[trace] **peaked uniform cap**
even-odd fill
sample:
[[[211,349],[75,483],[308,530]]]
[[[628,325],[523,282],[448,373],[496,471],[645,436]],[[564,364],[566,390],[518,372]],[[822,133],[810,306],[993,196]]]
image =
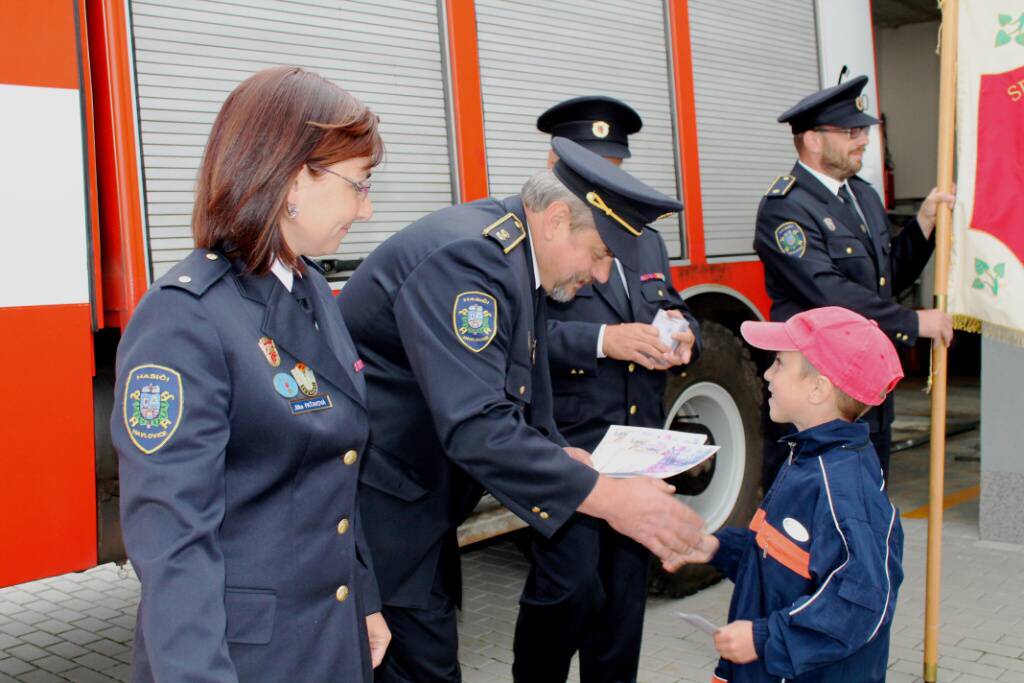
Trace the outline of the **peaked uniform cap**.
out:
[[[634,109],[620,100],[606,96],[583,96],[566,100],[551,107],[538,118],[537,126],[540,131],[556,137],[568,138],[601,156],[624,159],[630,157],[628,136],[639,131],[642,126],[642,119]]]
[[[624,265],[633,270],[638,270],[638,238],[648,224],[667,214],[679,212],[683,207],[679,201],[656,190],[610,162],[569,139],[557,137],[551,142],[558,159],[552,171],[562,183],[591,208],[597,228],[605,244]]]
[[[879,123],[878,119],[866,113],[868,106],[867,98],[861,94],[868,81],[868,76],[861,75],[835,86],[818,91],[806,97],[778,117],[778,123],[789,123],[794,134],[801,133],[819,126],[826,125],[841,127],[867,127]]]

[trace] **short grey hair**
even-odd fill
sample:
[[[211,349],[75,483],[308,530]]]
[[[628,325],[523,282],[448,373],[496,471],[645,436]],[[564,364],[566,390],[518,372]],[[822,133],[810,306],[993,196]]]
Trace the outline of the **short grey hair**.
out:
[[[523,186],[521,192],[521,198],[526,209],[534,213],[544,212],[554,201],[562,201],[568,205],[570,212],[570,224],[573,231],[590,228],[596,230],[596,224],[590,208],[558,179],[551,170],[543,170],[532,176]]]

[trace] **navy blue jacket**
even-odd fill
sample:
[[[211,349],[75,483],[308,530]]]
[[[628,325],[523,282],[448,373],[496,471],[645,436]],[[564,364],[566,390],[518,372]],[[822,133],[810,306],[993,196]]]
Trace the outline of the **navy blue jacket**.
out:
[[[764,265],[767,292],[772,301],[770,316],[773,321],[785,321],[798,312],[825,306],[840,306],[853,310],[878,323],[897,345],[914,346],[918,335],[917,313],[893,301],[895,297],[916,281],[934,249],[934,238],[925,239],[915,218],[894,239],[888,217],[878,195],[867,182],[855,176],[847,182],[867,220],[865,225],[854,207],[845,204],[798,162],[789,175],[778,179],[762,199],[758,210],[754,248]],[[864,418],[874,432],[887,429],[894,418],[892,395],[881,407],[873,410]]]
[[[372,438],[360,477],[360,499],[384,604],[425,608],[440,565],[440,552],[479,500],[483,487],[546,537],[551,535],[569,518],[596,483],[597,472],[569,458],[553,420],[542,293],[536,286],[521,200],[517,196],[503,201],[488,199],[435,211],[387,239],[358,267],[338,298],[340,310],[365,362]]]
[[[238,681],[370,681],[372,677],[364,616],[381,608],[356,503],[358,468],[368,434],[364,381],[356,368],[358,358],[322,276],[310,268],[304,283],[320,328],[274,275],[248,276],[220,254],[197,250],[155,283],[138,306],[118,348],[113,438],[120,460],[121,517],[128,555],[142,583],[133,657],[132,681],[177,681],[231,683]]]
[[[597,341],[602,323],[612,325],[631,322],[651,323],[659,309],[681,310],[697,338],[690,361],[695,361],[700,349],[700,327],[672,285],[669,259],[661,235],[648,227],[640,237],[638,254],[642,273],[623,267],[628,285],[630,310],[622,310],[615,296],[609,293],[610,283],[595,283],[580,289],[573,300],[562,304],[549,299],[549,353],[555,402],[555,416],[559,430],[572,445],[593,451],[611,424],[661,428],[664,421],[663,398],[666,380],[666,371],[650,371],[635,363],[597,357]],[[613,266],[609,278],[619,278],[618,269]]]
[[[727,528],[715,533],[721,545],[711,563],[735,583],[728,620],[752,620],[757,661],[743,666],[720,659],[715,675],[730,683],[793,681],[805,683],[885,681],[891,623],[902,578],[903,534],[898,512],[888,499],[866,424],[837,420],[788,436],[792,452],[747,529]]]

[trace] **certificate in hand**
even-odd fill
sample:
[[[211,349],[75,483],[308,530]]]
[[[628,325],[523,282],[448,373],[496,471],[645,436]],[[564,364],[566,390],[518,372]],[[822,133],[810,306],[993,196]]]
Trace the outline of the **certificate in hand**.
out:
[[[719,450],[718,446],[705,445],[706,435],[649,428],[613,425],[591,455],[594,466],[599,472],[615,477],[648,476],[664,479],[685,471],[701,463]]]

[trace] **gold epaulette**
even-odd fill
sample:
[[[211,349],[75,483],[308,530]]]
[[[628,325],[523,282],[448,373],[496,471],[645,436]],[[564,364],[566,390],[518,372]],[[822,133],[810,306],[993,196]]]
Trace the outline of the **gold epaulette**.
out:
[[[509,212],[501,218],[483,229],[482,235],[496,241],[502,247],[503,252],[507,254],[517,247],[526,237],[526,231],[522,222],[515,213]]]
[[[776,178],[765,193],[766,197],[778,197],[785,196],[791,189],[795,183],[795,176],[789,175],[783,175]]]

